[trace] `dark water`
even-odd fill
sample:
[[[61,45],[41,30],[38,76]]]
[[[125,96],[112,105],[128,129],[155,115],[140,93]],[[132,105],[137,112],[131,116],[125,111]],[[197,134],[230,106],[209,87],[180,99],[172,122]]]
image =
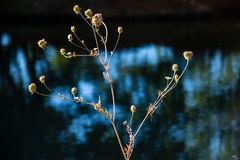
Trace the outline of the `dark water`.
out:
[[[239,157],[240,153],[240,107],[239,103],[240,93],[240,24],[235,21],[226,21],[222,22],[213,22],[141,23],[127,23],[124,27],[125,31],[116,54],[113,58],[111,71],[116,92],[117,112],[117,121],[121,136],[127,138],[122,122],[130,117],[129,106],[133,104],[138,108],[133,124],[134,128],[143,117],[147,106],[155,99],[157,90],[165,85],[164,77],[171,75],[171,65],[177,62],[182,69],[185,62],[182,56],[183,50],[192,50],[195,54],[187,71],[179,85],[173,92],[169,94],[155,116],[145,124],[136,141],[133,159],[140,160],[153,160],[157,159],[170,160],[230,160]],[[70,88],[74,86],[78,87],[81,96],[86,100],[96,102],[101,95],[104,107],[111,108],[111,96],[109,88],[102,75],[102,67],[92,58],[65,59],[56,53],[57,49],[64,46],[68,47],[65,38],[69,31],[66,25],[36,26],[21,25],[17,26],[1,26],[0,69],[1,107],[0,124],[1,159],[21,159],[25,160],[62,159],[70,160],[81,159],[107,160],[122,159],[118,144],[110,124],[90,107],[65,101],[37,96],[28,94],[28,83],[36,82],[41,74],[45,74],[49,85],[52,89],[53,94],[61,93],[70,97]],[[36,41],[44,37],[48,40],[49,46],[44,53],[36,46]],[[84,26],[80,26],[81,33],[88,43],[92,43],[87,30]],[[39,90],[45,90],[38,82]],[[115,40],[115,33],[109,40]],[[109,27],[115,27],[119,24],[114,24]]]

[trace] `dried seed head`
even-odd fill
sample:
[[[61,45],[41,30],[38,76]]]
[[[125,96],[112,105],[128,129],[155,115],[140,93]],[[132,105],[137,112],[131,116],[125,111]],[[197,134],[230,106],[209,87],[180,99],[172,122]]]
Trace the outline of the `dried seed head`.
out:
[[[179,71],[178,70],[178,65],[177,64],[173,64],[172,66],[172,70],[175,72]]]
[[[45,83],[46,80],[44,75],[43,75],[39,77],[39,81],[42,83]]]
[[[171,80],[171,77],[167,77],[169,76],[165,77],[166,80]]]
[[[31,83],[31,85],[30,83],[28,88],[30,93],[33,94],[34,94],[35,91],[36,93],[36,87],[35,83]]]
[[[193,52],[189,51],[184,51],[183,53],[184,57],[187,61],[191,60],[192,56],[193,56]]]
[[[77,5],[76,4],[73,8],[73,10],[76,14],[80,14],[81,10],[81,8]]]
[[[117,30],[120,35],[123,31],[123,28],[119,26]]]
[[[136,111],[136,107],[133,105],[131,105],[130,109],[132,113],[135,113]]]
[[[98,55],[98,51],[93,49],[94,50],[90,50],[90,55],[93,56],[97,56]]]
[[[74,86],[71,90],[72,95],[74,95],[74,97],[77,93],[77,88],[75,87]]]
[[[174,79],[177,84],[179,81],[179,75],[177,73],[174,78]]]
[[[91,19],[93,17],[93,13],[91,9],[87,9],[85,12],[86,17],[89,19]]]
[[[48,42],[44,39],[42,39],[38,41],[38,46],[43,49],[46,47],[47,43]]]
[[[98,27],[102,24],[103,20],[102,14],[99,13],[95,14],[92,18],[92,24],[97,27]]]
[[[75,26],[71,26],[71,31],[74,33],[76,30]]]
[[[65,55],[66,53],[65,49],[63,47],[62,49],[61,47],[60,52],[61,55]]]
[[[67,38],[69,39],[67,40],[71,42],[73,39],[73,38],[72,34],[68,34]]]

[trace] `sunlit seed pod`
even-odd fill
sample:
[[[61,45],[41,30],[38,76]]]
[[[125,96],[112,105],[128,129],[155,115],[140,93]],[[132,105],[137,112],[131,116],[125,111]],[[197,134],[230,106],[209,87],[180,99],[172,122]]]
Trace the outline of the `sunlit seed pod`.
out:
[[[179,71],[178,70],[178,65],[177,64],[173,64],[172,66],[172,70],[175,72]]]
[[[73,54],[70,52],[69,52],[65,55],[69,55],[68,56]]]
[[[66,53],[65,49],[63,47],[62,49],[61,47],[60,52],[61,55],[65,55]]]
[[[72,95],[74,95],[74,97],[77,93],[77,88],[75,87],[74,86],[71,90]]]
[[[117,30],[120,35],[123,31],[123,28],[119,26]]]
[[[96,55],[96,51],[92,50],[90,50],[90,54],[91,56],[95,56]]]
[[[136,107],[133,105],[131,105],[130,109],[132,113],[135,113],[136,111]]]
[[[67,40],[71,42],[73,39],[73,35],[72,34],[68,34],[67,38],[69,39]]]
[[[94,26],[98,27],[102,24],[103,20],[102,14],[98,13],[93,16],[91,21]]]
[[[80,14],[81,10],[81,8],[77,5],[76,4],[73,8],[73,10],[76,14]]]
[[[193,56],[193,52],[189,51],[184,51],[183,54],[184,58],[188,61],[191,60],[192,56]]]
[[[76,30],[75,26],[71,26],[71,31],[74,33]]]
[[[28,88],[30,93],[33,94],[34,94],[34,91],[35,93],[37,88],[35,84],[36,83],[32,83],[30,84],[29,84]]]
[[[91,19],[93,17],[93,13],[91,9],[87,9],[84,13],[85,13],[85,16],[89,19]]]
[[[43,75],[39,77],[39,81],[42,83],[45,83],[46,80],[44,75]]]
[[[169,76],[165,77],[166,80],[171,80],[171,77],[167,77]]]
[[[177,73],[174,77],[175,82],[179,83],[177,82],[179,82],[179,75]]]
[[[38,41],[38,46],[43,49],[46,47],[47,43],[48,42],[44,39],[42,39]]]

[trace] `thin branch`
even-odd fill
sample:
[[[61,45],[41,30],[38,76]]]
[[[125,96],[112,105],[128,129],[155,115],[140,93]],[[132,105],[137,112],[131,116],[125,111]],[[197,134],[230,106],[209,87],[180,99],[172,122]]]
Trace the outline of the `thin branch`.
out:
[[[75,32],[73,32],[73,33],[78,40],[86,49],[90,54],[90,49],[85,45],[84,41],[79,38]]]
[[[104,46],[105,50],[105,56],[104,61],[106,64],[107,58],[107,46],[108,34],[108,30],[106,25],[103,21],[102,23],[104,26],[106,34],[105,37],[105,41],[103,41]]]
[[[112,51],[112,55],[114,53],[119,42],[120,38],[120,34],[121,35],[119,32],[117,40],[114,47]]]
[[[50,92],[51,92],[51,89],[45,84],[47,83],[43,83],[46,89]]]
[[[114,121],[110,121],[114,129],[118,142],[120,147],[125,160],[126,160],[127,157],[126,156],[124,152],[123,146],[120,138],[117,130],[115,125]]]
[[[185,72],[188,66],[189,62],[187,59],[187,62],[182,73],[180,74],[179,79],[180,79]]]
[[[96,47],[98,51],[99,56],[101,56],[100,53],[99,45],[98,44],[98,40],[96,34],[96,28],[92,27],[93,32],[96,45]]]
[[[132,120],[133,120],[134,112],[131,112],[131,116],[129,125],[131,126]]]
[[[113,109],[113,122],[115,122],[116,108],[115,101],[115,97],[114,92],[113,85],[111,81],[111,79],[109,83],[110,85],[112,97]]]
[[[78,45],[72,41],[69,41],[70,43],[79,48],[84,50],[88,51],[88,49],[83,47],[79,45]]]

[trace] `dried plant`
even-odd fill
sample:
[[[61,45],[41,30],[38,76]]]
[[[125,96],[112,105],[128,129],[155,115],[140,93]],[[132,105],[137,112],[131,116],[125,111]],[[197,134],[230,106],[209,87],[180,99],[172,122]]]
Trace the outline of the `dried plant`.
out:
[[[112,50],[110,52],[107,45],[108,41],[108,29],[103,19],[102,14],[98,13],[94,14],[92,10],[88,9],[83,13],[81,8],[77,5],[73,6],[73,11],[83,19],[91,29],[93,33],[96,48],[90,48],[86,45],[84,40],[80,39],[77,33],[77,30],[75,26],[70,26],[71,33],[67,37],[68,42],[80,49],[86,51],[86,54],[78,54],[75,52],[66,51],[66,48],[62,48],[58,51],[63,57],[68,58],[73,58],[85,56],[94,57],[100,62],[104,69],[103,75],[105,79],[109,84],[111,93],[112,103],[112,112],[110,113],[107,108],[103,108],[100,96],[97,102],[87,102],[82,98],[78,96],[77,88],[73,87],[71,90],[72,98],[68,98],[61,94],[60,93],[54,96],[50,95],[51,90],[46,83],[46,79],[44,75],[40,76],[39,80],[43,85],[46,89],[48,93],[42,93],[37,90],[35,83],[31,83],[29,86],[29,92],[32,94],[37,94],[43,96],[51,97],[74,102],[77,103],[81,103],[89,105],[107,119],[111,124],[113,128],[123,156],[125,160],[130,160],[133,152],[134,146],[134,141],[146,120],[153,116],[163,100],[166,95],[171,91],[178,85],[180,80],[185,72],[193,54],[191,51],[185,51],[183,55],[186,61],[186,65],[181,73],[177,73],[179,69],[177,64],[172,64],[172,70],[173,72],[171,77],[165,77],[166,81],[166,85],[162,90],[158,90],[157,97],[154,102],[149,104],[149,105],[146,109],[146,113],[142,120],[140,121],[138,126],[134,130],[131,126],[134,117],[134,113],[137,111],[135,106],[131,104],[130,111],[131,117],[129,121],[124,121],[123,124],[125,126],[129,139],[127,143],[124,143],[120,137],[115,121],[116,117],[116,109],[114,89],[113,85],[113,81],[109,72],[111,68],[111,59],[114,54],[118,44],[120,37],[123,32],[123,27],[118,27],[116,31],[118,35],[116,42]],[[47,45],[47,42],[44,38],[38,41],[38,46],[43,49],[45,49]],[[104,30],[104,36],[99,30]],[[99,50],[103,47],[103,51]]]

